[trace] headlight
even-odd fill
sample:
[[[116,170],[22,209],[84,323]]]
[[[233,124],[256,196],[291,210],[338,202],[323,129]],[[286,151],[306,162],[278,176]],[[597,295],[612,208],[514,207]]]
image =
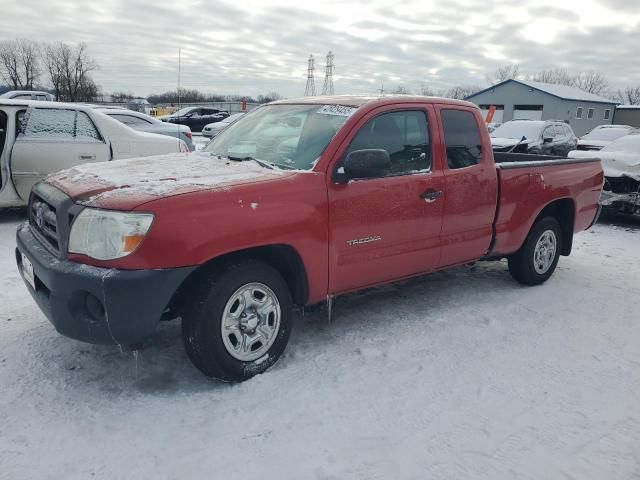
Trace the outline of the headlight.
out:
[[[83,254],[98,260],[109,260],[123,257],[133,252],[143,241],[152,223],[154,216],[150,213],[138,213],[111,211],[89,208],[85,208],[75,219],[71,228],[68,251],[72,253]]]

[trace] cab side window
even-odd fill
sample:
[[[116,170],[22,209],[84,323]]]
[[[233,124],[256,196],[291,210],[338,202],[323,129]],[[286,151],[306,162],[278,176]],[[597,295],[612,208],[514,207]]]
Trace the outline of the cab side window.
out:
[[[478,126],[474,114],[468,111],[460,110],[442,110],[441,115],[445,138],[447,157],[447,161],[449,169],[456,169],[469,167],[480,163],[482,156],[482,148]]]
[[[429,170],[431,166],[431,147],[429,139],[427,118],[424,111],[411,111],[393,112],[382,114],[372,119],[363,126],[354,138],[348,148],[346,154],[356,150],[369,149],[382,149],[388,151],[391,161],[390,175],[398,175]]]

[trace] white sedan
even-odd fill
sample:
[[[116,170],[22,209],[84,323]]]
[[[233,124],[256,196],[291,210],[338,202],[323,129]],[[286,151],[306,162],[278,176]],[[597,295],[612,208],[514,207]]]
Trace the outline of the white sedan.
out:
[[[84,105],[53,102],[0,99],[0,207],[26,206],[32,186],[48,174],[80,164],[189,151],[185,142],[172,137],[137,131],[102,113]]]
[[[627,125],[601,125],[596,127],[578,140],[577,147],[578,150],[599,150],[617,139],[630,134],[634,132],[634,128]]]
[[[233,114],[226,118],[218,122],[207,124],[202,130],[202,135],[212,139],[214,137],[224,129],[237,121],[246,114],[242,112]]]
[[[580,150],[569,151],[569,158],[600,158],[605,176],[605,183],[600,201],[602,206],[627,213],[640,213],[640,134],[630,134],[622,137],[610,143],[597,152]]]

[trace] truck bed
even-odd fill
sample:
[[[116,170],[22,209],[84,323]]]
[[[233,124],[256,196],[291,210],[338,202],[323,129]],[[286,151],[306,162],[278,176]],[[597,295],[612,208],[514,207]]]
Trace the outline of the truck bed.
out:
[[[594,221],[598,210],[598,202],[604,179],[599,159],[578,159],[528,154],[494,153],[498,177],[498,199],[495,223],[495,234],[491,255],[496,256],[513,254],[522,245],[534,221],[545,207],[552,204],[567,211],[573,222],[573,230],[566,230],[567,235],[589,228]]]

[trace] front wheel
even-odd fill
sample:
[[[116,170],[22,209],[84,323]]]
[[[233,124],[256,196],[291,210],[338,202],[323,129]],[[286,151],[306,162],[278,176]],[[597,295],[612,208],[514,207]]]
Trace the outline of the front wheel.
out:
[[[534,225],[520,250],[508,258],[508,266],[511,274],[518,282],[528,285],[537,285],[543,283],[553,274],[558,262],[562,245],[562,232],[559,223],[555,217],[546,217],[541,219]]]
[[[262,262],[248,261],[229,266],[220,273],[210,278],[203,278],[199,286],[193,293],[182,321],[182,335],[185,349],[192,363],[207,376],[230,382],[242,381],[266,370],[276,362],[285,349],[290,333],[292,322],[292,300],[287,284],[277,270]]]

